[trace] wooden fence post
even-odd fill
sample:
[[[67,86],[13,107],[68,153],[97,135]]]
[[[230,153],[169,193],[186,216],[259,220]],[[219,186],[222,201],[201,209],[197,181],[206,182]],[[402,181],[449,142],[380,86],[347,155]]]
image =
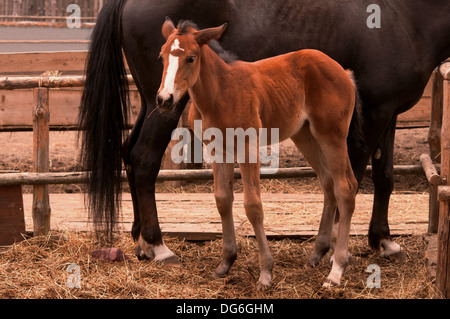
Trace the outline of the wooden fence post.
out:
[[[49,171],[49,122],[50,118],[49,105],[49,88],[34,88],[33,126],[33,147],[34,171],[38,173],[44,173]],[[46,235],[50,229],[50,212],[48,185],[35,184],[33,191],[33,201],[32,212],[34,227],[34,236]]]
[[[438,235],[438,255],[436,283],[437,288],[445,298],[450,299],[450,217],[450,201],[443,201],[440,205],[440,209]],[[448,78],[444,75],[443,98],[443,116],[442,121],[441,152],[441,176],[443,179],[443,184],[447,186],[450,175],[450,77]],[[446,75],[450,75],[449,71]]]

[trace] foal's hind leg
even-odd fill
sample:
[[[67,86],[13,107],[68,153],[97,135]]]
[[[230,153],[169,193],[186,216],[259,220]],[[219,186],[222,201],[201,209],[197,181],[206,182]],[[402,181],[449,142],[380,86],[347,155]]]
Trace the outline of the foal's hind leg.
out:
[[[265,290],[271,286],[273,264],[274,264],[273,258],[271,255],[267,239],[264,228],[263,220],[264,218],[262,204],[260,196],[260,168],[259,164],[246,164],[240,164],[241,171],[244,187],[244,206],[246,214],[253,227],[258,244],[259,251],[260,275],[257,286],[257,290]]]
[[[328,276],[324,286],[339,285],[341,278],[349,260],[348,246],[348,242],[351,224],[351,220],[355,207],[355,199],[358,184],[354,176],[348,155],[345,140],[340,143],[326,143],[322,148],[327,160],[330,171],[333,177],[334,187],[334,192],[339,211],[339,226],[334,253],[332,258],[333,262],[332,270]]]
[[[309,129],[309,125],[305,125],[299,133],[291,138],[307,161],[316,173],[321,184],[324,195],[324,203],[319,230],[315,243],[314,251],[308,262],[308,266],[316,267],[320,261],[333,245],[333,235],[335,235],[335,227],[333,226],[335,219],[337,205],[334,193],[334,185],[331,173],[329,172],[325,158],[320,147],[315,139],[311,134]]]
[[[214,190],[217,209],[221,217],[223,234],[223,250],[222,261],[215,271],[215,277],[222,277],[226,275],[236,259],[237,253],[237,249],[234,224],[232,212],[233,200],[234,167],[234,165],[229,163],[221,164],[213,163],[214,179]]]

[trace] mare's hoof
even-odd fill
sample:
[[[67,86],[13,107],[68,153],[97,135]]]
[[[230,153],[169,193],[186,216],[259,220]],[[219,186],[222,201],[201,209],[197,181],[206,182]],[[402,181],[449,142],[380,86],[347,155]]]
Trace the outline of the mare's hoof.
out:
[[[182,266],[181,262],[178,259],[175,255],[170,256],[164,259],[159,260],[156,260],[154,255],[153,252],[151,256],[147,256],[147,254],[142,250],[140,246],[137,246],[135,250],[135,254],[140,261],[153,261],[158,264],[170,267],[181,268]]]
[[[407,260],[407,256],[405,252],[402,249],[401,251],[393,253],[394,254],[388,254],[384,252],[381,253],[381,257],[385,258],[395,263],[402,263],[406,261]]]
[[[182,268],[182,264],[181,263],[176,256],[171,256],[163,260],[155,260],[156,263],[166,266],[171,267],[178,268]]]
[[[135,250],[135,254],[139,261],[149,260],[153,260],[154,258],[154,256],[148,257],[141,248],[140,246],[137,246]]]

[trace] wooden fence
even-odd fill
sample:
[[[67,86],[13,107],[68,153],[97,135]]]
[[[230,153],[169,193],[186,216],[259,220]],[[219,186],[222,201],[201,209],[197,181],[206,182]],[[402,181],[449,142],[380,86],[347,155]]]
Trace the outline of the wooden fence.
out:
[[[440,94],[436,97],[439,103],[443,105],[442,112],[441,150],[441,170],[442,186],[439,186],[438,193],[438,198],[441,203],[439,217],[438,242],[438,259],[436,283],[439,290],[447,299],[450,299],[450,188],[449,184],[450,172],[450,61],[441,65],[438,69],[438,79],[436,82],[439,87],[435,90]]]

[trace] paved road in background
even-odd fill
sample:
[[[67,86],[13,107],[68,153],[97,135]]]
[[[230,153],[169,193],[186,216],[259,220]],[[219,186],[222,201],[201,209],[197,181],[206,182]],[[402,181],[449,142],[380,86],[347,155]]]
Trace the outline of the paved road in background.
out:
[[[75,29],[63,28],[39,27],[10,27],[0,26],[0,40],[89,40],[93,28],[88,28]],[[0,42],[0,53],[15,52],[57,51],[87,50],[89,45],[90,44],[84,43],[73,44],[71,43],[52,43],[38,44],[26,43],[22,44],[12,43],[5,44]]]

